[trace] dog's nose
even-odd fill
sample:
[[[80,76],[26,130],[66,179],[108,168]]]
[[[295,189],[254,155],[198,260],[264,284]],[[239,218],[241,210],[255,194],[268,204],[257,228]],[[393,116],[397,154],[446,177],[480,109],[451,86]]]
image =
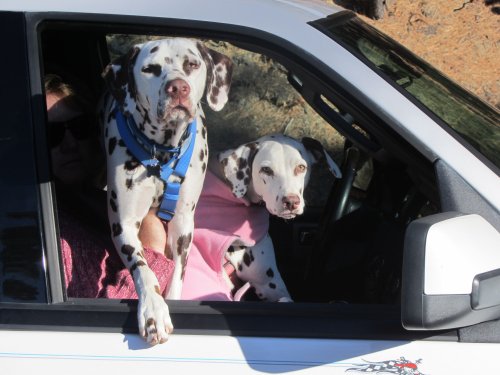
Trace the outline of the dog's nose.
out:
[[[181,79],[174,79],[176,80],[169,81],[166,86],[165,90],[167,94],[173,98],[179,98],[183,99],[189,96],[190,90],[189,84],[185,81]]]
[[[299,206],[300,202],[300,198],[296,195],[295,194],[292,194],[285,196],[282,198],[282,202],[285,208],[291,211],[296,210]]]

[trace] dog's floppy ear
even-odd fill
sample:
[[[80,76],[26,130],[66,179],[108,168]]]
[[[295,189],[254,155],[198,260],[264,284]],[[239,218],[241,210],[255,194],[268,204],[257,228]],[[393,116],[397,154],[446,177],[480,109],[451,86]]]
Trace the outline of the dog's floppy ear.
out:
[[[207,67],[206,96],[209,106],[215,111],[220,111],[224,106],[228,100],[228,96],[231,83],[233,66],[231,59],[225,55],[209,48],[200,42],[197,43],[197,44],[203,58]]]
[[[133,47],[126,53],[107,65],[102,75],[111,94],[119,105],[122,112],[126,115],[128,115],[134,112],[136,107],[137,89],[133,73],[133,68],[138,55],[140,51],[140,46],[138,45]]]
[[[251,171],[254,158],[259,146],[258,142],[252,142],[240,146],[236,149],[232,149],[222,152],[218,155],[218,159],[222,166],[224,175],[226,180],[231,186],[233,195],[239,198],[243,197],[246,193],[251,180]]]
[[[339,179],[343,177],[339,167],[336,163],[329,155],[324,148],[320,142],[312,138],[305,137],[301,139],[304,146],[312,155],[316,162],[320,160],[325,160],[327,164],[329,169],[335,177]]]

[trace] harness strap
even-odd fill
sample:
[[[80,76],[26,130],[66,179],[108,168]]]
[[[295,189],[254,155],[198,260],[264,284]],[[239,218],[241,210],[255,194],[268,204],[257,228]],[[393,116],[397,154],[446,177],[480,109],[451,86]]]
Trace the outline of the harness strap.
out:
[[[132,116],[125,118],[119,109],[116,106],[115,113],[119,133],[128,149],[141,163],[148,171],[148,175],[153,170],[159,170],[159,176],[165,184],[163,199],[156,215],[161,219],[168,221],[172,219],[174,215],[182,181],[184,179],[194,150],[196,134],[196,119],[188,125],[187,131],[188,135],[183,142],[181,147],[168,147],[160,145],[146,137],[138,129]],[[156,157],[158,151],[162,153],[168,153],[172,155],[169,160],[162,164]],[[180,179],[181,181],[169,181],[172,175]]]

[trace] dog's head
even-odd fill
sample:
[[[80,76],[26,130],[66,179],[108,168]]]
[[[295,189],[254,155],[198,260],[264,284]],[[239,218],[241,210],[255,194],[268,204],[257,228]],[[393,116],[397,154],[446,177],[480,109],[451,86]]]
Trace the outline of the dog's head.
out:
[[[232,62],[228,57],[208,48],[199,41],[181,38],[160,39],[133,46],[127,53],[109,64],[103,72],[103,76],[111,93],[125,115],[130,115],[138,109],[147,114],[152,122],[158,124],[189,122],[197,115],[200,109],[200,101],[205,93],[208,105],[214,110],[218,111],[223,108],[228,99],[228,95],[232,73]]]
[[[304,207],[303,191],[309,179],[311,166],[321,159],[325,159],[331,171],[337,178],[341,177],[340,169],[327,153],[319,142],[310,138],[305,138],[300,142],[292,138],[279,134],[265,136],[253,142],[242,145],[235,149],[228,150],[219,154],[218,158],[223,167],[223,172],[226,179],[231,185],[233,194],[237,197],[242,197],[249,192],[256,194],[265,204],[267,209],[271,214],[287,219],[292,218],[303,213]]]

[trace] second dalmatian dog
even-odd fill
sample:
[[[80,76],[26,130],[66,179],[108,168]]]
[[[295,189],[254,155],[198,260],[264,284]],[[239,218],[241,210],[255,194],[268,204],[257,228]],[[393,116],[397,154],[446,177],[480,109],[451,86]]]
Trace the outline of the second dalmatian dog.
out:
[[[256,140],[222,152],[210,158],[209,167],[195,216],[195,232],[193,246],[191,250],[183,286],[182,299],[231,301],[240,299],[251,286],[260,300],[287,302],[292,300],[276,264],[273,244],[268,232],[270,214],[286,219],[291,219],[303,213],[305,204],[303,194],[309,179],[312,165],[321,160],[325,160],[334,177],[341,178],[340,170],[318,141],[308,138],[299,141],[281,134],[263,136]],[[243,286],[237,284],[241,281],[245,282]]]
[[[232,63],[228,57],[208,48],[200,42],[181,38],[172,38],[148,42],[133,46],[127,54],[108,65],[103,74],[111,96],[104,104],[105,139],[107,158],[107,174],[108,210],[113,242],[124,263],[132,275],[138,296],[138,313],[139,331],[150,344],[164,343],[173,329],[168,307],[160,291],[157,278],[147,264],[138,234],[143,219],[151,208],[157,208],[159,217],[168,222],[168,237],[165,251],[172,254],[176,266],[166,299],[179,299],[188,254],[193,238],[194,212],[202,187],[208,160],[207,136],[200,102],[204,97],[212,110],[221,110],[227,101],[232,72]]]

